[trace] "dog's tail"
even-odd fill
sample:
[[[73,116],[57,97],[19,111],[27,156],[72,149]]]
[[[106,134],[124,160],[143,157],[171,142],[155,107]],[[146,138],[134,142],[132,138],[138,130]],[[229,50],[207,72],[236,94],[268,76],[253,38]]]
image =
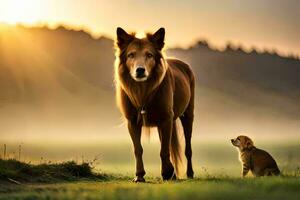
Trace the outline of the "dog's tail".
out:
[[[172,135],[171,140],[171,146],[170,150],[171,159],[172,163],[175,168],[175,170],[177,178],[183,178],[183,176],[185,173],[186,166],[186,162],[184,154],[184,148],[185,148],[183,131],[181,126],[179,125],[181,124],[179,119],[177,119],[175,124],[173,127]]]

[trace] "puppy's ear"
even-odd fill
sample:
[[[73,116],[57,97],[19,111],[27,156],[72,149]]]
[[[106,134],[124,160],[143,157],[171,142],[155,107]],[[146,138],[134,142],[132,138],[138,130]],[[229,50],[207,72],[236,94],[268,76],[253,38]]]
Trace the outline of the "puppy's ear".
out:
[[[163,28],[161,28],[153,34],[147,34],[147,38],[153,43],[158,50],[162,50],[162,49],[164,46],[165,33],[165,29]]]
[[[246,147],[249,148],[253,147],[253,142],[250,140],[249,139],[246,143]]]
[[[120,49],[122,49],[126,47],[134,38],[134,36],[129,34],[124,30],[122,28],[118,27],[117,30],[117,44]]]

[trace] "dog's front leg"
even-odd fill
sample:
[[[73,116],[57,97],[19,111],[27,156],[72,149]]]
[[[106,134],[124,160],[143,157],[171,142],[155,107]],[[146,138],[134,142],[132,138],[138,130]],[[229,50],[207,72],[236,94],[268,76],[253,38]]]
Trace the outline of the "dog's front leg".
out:
[[[170,119],[163,122],[158,126],[158,129],[161,142],[161,149],[160,154],[162,165],[161,173],[163,178],[163,180],[167,180],[171,179],[174,175],[174,168],[170,160],[170,152],[171,138],[173,123],[173,121],[171,117]]]
[[[248,173],[250,169],[250,167],[245,163],[243,163],[242,170],[242,178],[244,178]]]
[[[145,181],[144,177],[145,173],[142,156],[143,154],[143,149],[141,143],[141,125],[138,125],[137,126],[136,121],[128,121],[128,128],[134,147],[134,152],[136,163],[136,177],[132,180],[135,182],[145,182]]]

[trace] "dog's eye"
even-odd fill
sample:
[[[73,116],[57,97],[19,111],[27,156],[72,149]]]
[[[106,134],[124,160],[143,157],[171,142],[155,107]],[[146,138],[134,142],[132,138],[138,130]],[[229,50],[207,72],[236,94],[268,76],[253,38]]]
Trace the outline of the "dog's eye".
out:
[[[152,58],[153,56],[154,55],[150,53],[146,53],[146,57],[148,58]]]
[[[135,54],[134,56],[134,53],[130,53],[126,56],[129,58],[134,58]]]
[[[237,138],[238,141],[240,141],[240,138]]]

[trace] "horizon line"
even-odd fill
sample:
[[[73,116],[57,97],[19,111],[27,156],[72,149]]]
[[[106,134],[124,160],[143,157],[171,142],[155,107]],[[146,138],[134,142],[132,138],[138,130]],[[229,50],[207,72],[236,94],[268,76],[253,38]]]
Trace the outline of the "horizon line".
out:
[[[182,49],[186,50],[194,48],[201,45],[206,46],[210,49],[215,51],[224,52],[228,50],[238,51],[242,51],[247,54],[255,52],[259,54],[265,54],[276,55],[280,57],[285,58],[291,59],[300,60],[300,53],[292,52],[283,52],[279,50],[275,47],[267,48],[268,47],[259,48],[253,45],[249,48],[245,47],[242,43],[235,43],[229,40],[227,41],[225,45],[217,45],[213,44],[210,40],[203,38],[199,37],[190,44],[184,45],[167,45],[167,49]],[[39,29],[45,28],[49,30],[56,30],[62,28],[68,31],[83,32],[88,35],[94,40],[98,40],[102,38],[106,38],[114,41],[115,37],[111,35],[107,35],[102,33],[95,33],[87,27],[83,26],[79,26],[71,25],[63,23],[57,23],[53,25],[46,22],[38,22],[34,24],[18,23],[12,24],[5,22],[0,22],[0,33],[1,31],[1,26],[13,27],[30,28],[41,28]]]

